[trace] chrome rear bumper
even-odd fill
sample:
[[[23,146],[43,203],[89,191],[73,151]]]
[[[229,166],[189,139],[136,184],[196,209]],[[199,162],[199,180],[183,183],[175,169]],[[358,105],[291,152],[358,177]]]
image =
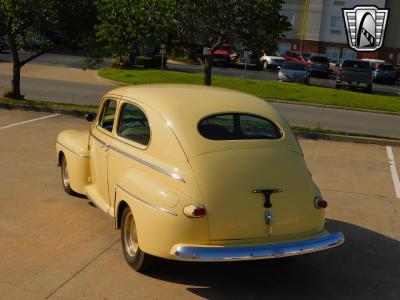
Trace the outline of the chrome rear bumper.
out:
[[[344,236],[341,232],[337,232],[313,239],[306,240],[281,244],[271,244],[252,246],[215,246],[193,245],[177,245],[173,247],[171,253],[177,260],[206,262],[223,261],[248,260],[267,259],[290,256],[305,254],[329,249],[341,245],[344,241]]]

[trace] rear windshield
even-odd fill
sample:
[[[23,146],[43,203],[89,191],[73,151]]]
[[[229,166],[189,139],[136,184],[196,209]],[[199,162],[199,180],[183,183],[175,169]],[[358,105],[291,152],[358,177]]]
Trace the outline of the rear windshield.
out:
[[[306,68],[307,67],[303,64],[299,63],[284,63],[282,69],[291,70],[297,70],[304,71]]]
[[[312,56],[310,59],[311,62],[315,62],[324,63],[328,62],[328,59],[326,57],[318,56]]]
[[[382,65],[378,65],[378,69],[381,70],[390,71],[394,70],[394,69],[393,65],[389,64],[380,64]]]
[[[349,60],[345,60],[342,65],[342,67],[354,68],[363,69],[369,69],[370,67],[370,63],[367,61],[361,61]]]
[[[271,121],[264,118],[249,114],[231,113],[227,113],[225,114],[220,114],[211,116],[204,119],[199,123],[198,128],[199,131],[202,136],[208,139],[215,140],[241,140],[264,139],[279,139],[283,136],[281,130]]]

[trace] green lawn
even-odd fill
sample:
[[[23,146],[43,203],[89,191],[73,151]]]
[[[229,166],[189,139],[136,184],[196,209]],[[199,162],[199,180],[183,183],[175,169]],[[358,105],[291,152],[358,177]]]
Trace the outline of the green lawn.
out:
[[[340,90],[289,83],[285,83],[274,81],[248,80],[244,79],[213,76],[213,85],[242,91],[266,99],[272,99],[312,103],[331,105],[342,107],[356,108],[396,112],[400,112],[400,97],[396,96],[388,96],[369,94],[361,92],[345,90]],[[99,75],[105,78],[117,81],[134,84],[157,83],[172,83],[199,84],[203,84],[203,75],[199,74],[185,73],[181,72],[152,70],[124,70],[107,68],[99,71]]]

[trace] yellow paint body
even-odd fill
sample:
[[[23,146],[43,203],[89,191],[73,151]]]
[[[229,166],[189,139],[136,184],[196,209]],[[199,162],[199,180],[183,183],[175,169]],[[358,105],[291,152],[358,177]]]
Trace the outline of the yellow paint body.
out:
[[[144,85],[118,88],[105,95],[99,109],[99,113],[105,100],[114,99],[118,102],[113,132],[109,132],[98,126],[99,116],[87,132],[68,130],[60,133],[57,142],[57,156],[65,155],[72,189],[86,195],[108,214],[115,218],[117,227],[122,205],[128,205],[132,209],[137,227],[140,248],[146,253],[174,260],[171,250],[180,245],[204,245],[208,246],[247,245],[294,241],[324,235],[324,210],[314,208],[314,197],[320,195],[305,164],[300,148],[286,121],[265,101],[249,95],[231,90],[187,85]],[[252,114],[271,120],[282,130],[284,136],[278,140],[245,140],[215,141],[204,138],[198,131],[198,123],[204,118],[213,114],[230,112]],[[150,125],[151,137],[150,144],[146,147],[118,136],[115,130],[121,105],[126,102],[132,103],[144,110]],[[252,192],[260,188],[281,188],[284,192],[271,195],[272,209],[264,208],[264,196]],[[208,216],[201,218],[189,218],[183,212],[185,207],[192,204],[204,206]],[[274,216],[272,231],[266,223],[265,210],[271,211]]]

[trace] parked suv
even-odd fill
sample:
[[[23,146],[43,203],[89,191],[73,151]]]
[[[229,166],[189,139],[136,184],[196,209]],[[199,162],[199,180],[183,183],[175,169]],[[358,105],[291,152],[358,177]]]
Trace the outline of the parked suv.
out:
[[[284,64],[285,60],[277,51],[275,54],[268,54],[264,52],[262,57],[260,58],[262,67],[263,70],[270,69],[279,69]]]
[[[322,55],[314,55],[314,54],[310,56],[308,63],[309,71],[311,76],[320,76],[329,77],[330,69],[330,65],[328,60],[326,56]]]
[[[299,62],[304,64],[308,64],[308,62],[309,54],[305,53],[301,53],[297,51],[295,51],[289,50],[288,52],[287,50],[284,56],[284,57],[286,61],[290,61]]]
[[[345,60],[340,67],[337,72],[336,83],[336,88],[340,88],[345,85],[355,88],[364,88],[368,92],[372,92],[372,71],[370,62],[361,60]]]
[[[397,79],[397,73],[394,68],[392,64],[388,63],[377,63],[372,65],[372,73],[373,81],[376,82],[394,84]]]

